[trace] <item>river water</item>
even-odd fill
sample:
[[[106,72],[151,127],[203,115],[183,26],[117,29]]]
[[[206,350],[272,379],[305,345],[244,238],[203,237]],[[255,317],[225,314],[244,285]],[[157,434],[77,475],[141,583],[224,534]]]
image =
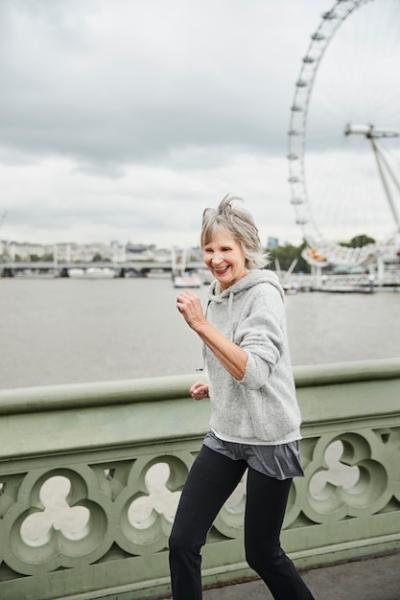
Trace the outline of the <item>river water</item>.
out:
[[[0,279],[0,388],[9,388],[53,384],[124,379],[175,374],[189,374],[201,365],[201,345],[196,335],[188,328],[175,307],[177,291],[173,289],[170,279],[126,279],[104,280],[54,279],[21,279]],[[400,293],[380,292],[371,295],[311,293],[290,294],[286,299],[289,339],[293,365],[313,364],[400,356]],[[205,303],[207,293],[207,286],[196,291]]]

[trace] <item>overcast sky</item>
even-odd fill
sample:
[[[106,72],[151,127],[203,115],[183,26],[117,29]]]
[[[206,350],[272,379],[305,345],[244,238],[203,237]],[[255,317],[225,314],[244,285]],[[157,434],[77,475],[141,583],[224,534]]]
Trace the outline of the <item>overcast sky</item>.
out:
[[[242,197],[258,223],[263,241],[269,235],[298,242],[302,234],[295,224],[287,180],[287,129],[295,82],[311,35],[320,21],[322,12],[333,7],[333,0],[0,0],[0,214],[7,211],[0,238],[48,242],[129,240],[164,245],[197,243],[202,210],[215,204],[228,192]],[[309,185],[319,223],[328,235],[346,237],[361,228],[387,227],[391,216],[383,200],[372,158],[361,141],[344,141],[343,128],[347,120],[362,122],[379,119],[379,126],[400,127],[398,70],[400,30],[399,0],[381,0],[347,25],[332,41],[316,82],[309,128]],[[374,80],[366,79],[372,64],[362,43],[370,42],[372,28],[381,46]],[[358,79],[346,71],[350,55]],[[348,217],[349,207],[353,205],[358,224]],[[372,45],[371,57],[377,55],[376,46]],[[365,189],[375,191],[368,200]]]

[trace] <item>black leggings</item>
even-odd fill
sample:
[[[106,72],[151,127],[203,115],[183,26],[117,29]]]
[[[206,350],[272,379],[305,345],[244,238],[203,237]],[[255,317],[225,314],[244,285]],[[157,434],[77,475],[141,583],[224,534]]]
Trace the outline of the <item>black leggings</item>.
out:
[[[236,487],[248,466],[244,460],[233,460],[203,445],[190,471],[181,496],[169,541],[171,577],[173,600],[202,600],[201,577],[201,558],[200,551],[206,540],[206,536],[221,507]],[[299,575],[294,565],[281,548],[279,538],[292,479],[277,480],[248,467],[245,519],[245,545],[246,559],[250,567],[255,570],[267,585],[275,600],[313,600],[313,596]]]

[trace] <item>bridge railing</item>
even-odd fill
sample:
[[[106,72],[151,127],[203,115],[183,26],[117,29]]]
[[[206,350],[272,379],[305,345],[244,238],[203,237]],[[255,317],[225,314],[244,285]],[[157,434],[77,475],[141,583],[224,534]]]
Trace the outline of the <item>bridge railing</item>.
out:
[[[195,377],[184,376],[0,391],[0,597],[9,600],[85,600],[102,598],[141,599],[169,595],[167,542],[180,491],[207,429],[210,403],[191,401],[188,390]],[[302,459],[306,477],[293,479],[282,537],[283,546],[298,566],[314,566],[390,551],[400,548],[400,359],[295,368],[296,385],[303,416]],[[254,575],[245,562],[243,548],[244,487],[242,482],[223,508],[210,531],[203,554],[204,585]]]

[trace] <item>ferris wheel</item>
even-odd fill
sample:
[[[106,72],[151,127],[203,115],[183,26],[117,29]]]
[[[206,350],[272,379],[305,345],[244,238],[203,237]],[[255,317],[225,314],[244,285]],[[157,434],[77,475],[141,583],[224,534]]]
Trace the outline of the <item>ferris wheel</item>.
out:
[[[358,265],[371,263],[381,257],[395,254],[400,248],[400,81],[398,65],[400,54],[400,0],[337,0],[331,9],[322,14],[320,23],[312,35],[296,81],[288,132],[288,155],[291,202],[295,210],[296,222],[301,228],[309,247],[308,261],[313,265],[336,264]],[[348,247],[341,243],[358,235],[367,235],[375,240],[361,247]]]

